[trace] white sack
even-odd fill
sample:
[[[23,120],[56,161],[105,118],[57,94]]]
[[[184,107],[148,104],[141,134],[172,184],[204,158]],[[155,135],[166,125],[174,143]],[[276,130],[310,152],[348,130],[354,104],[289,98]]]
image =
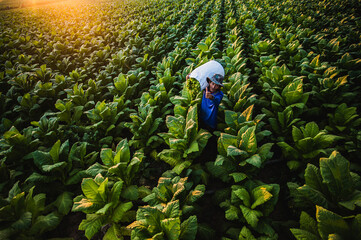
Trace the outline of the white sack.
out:
[[[198,67],[191,72],[190,77],[198,80],[200,84],[201,90],[204,90],[208,85],[207,78],[211,78],[214,74],[219,74],[223,76],[224,78],[225,72],[223,66],[219,63],[216,61],[212,60]]]

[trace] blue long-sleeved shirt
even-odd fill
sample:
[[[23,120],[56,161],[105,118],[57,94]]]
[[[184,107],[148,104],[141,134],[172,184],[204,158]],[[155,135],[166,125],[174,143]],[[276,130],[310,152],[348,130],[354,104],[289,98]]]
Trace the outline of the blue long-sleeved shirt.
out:
[[[224,95],[222,91],[220,91],[211,94],[214,96],[214,99],[210,99],[206,98],[206,94],[204,90],[201,105],[200,118],[205,124],[214,129],[216,129],[218,108],[221,101]]]

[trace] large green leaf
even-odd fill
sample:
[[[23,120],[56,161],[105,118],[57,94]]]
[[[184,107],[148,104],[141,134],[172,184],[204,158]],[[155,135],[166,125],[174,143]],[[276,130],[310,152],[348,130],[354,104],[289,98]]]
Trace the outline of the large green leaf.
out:
[[[225,121],[228,126],[234,129],[236,129],[238,125],[238,121],[237,117],[238,117],[237,113],[229,110],[225,110]]]
[[[182,138],[184,135],[185,120],[182,115],[177,117],[171,116],[167,116],[166,120],[166,124],[169,130],[173,135],[174,137],[178,138]]]
[[[225,217],[226,219],[231,221],[234,220],[238,220],[239,218],[239,212],[240,212],[238,208],[232,205],[225,211]]]
[[[197,230],[198,228],[197,217],[195,216],[190,216],[188,219],[181,223],[181,231],[179,239],[186,240],[192,240],[196,239]]]
[[[164,149],[163,151],[158,154],[158,156],[159,158],[172,166],[175,166],[180,163],[181,159],[181,152],[178,151],[174,149]]]
[[[230,145],[229,147],[228,145],[227,152],[227,156],[233,157],[233,158],[237,159],[238,156],[242,159],[246,158],[248,155],[248,153],[247,152],[236,147],[232,145]]]
[[[114,158],[112,149],[108,148],[106,148],[101,150],[100,157],[104,165],[110,167],[108,166],[113,166],[114,164],[113,160]]]
[[[130,160],[130,151],[127,139],[123,139],[125,140],[120,141],[117,146],[116,149],[116,154],[113,161],[114,161],[114,164],[121,163],[119,162],[124,162],[128,163]]]
[[[241,205],[240,204],[240,208],[244,217],[249,224],[254,228],[256,228],[259,220],[259,218],[263,216],[263,214],[262,212],[257,210],[253,210],[245,206]]]
[[[247,178],[247,175],[245,173],[235,172],[237,173],[232,173],[228,175],[231,176],[233,179],[235,183],[241,182],[242,181]]]
[[[346,159],[342,157],[340,153],[334,151],[329,158],[320,158],[320,168],[321,174],[323,178],[323,182],[327,185],[328,189],[333,195],[339,199],[343,199],[348,197],[354,190],[352,177],[351,177],[349,169],[349,163]]]
[[[176,218],[180,216],[180,207],[179,200],[175,200],[175,201],[168,202],[165,208],[162,210],[166,218]]]
[[[112,220],[117,223],[117,222],[121,221],[121,220],[126,212],[130,210],[133,206],[132,202],[125,202],[127,203],[122,203],[116,208],[115,209],[113,213]]]
[[[317,224],[316,220],[315,220],[309,215],[305,212],[302,212],[300,218],[300,225],[301,229],[307,230],[309,232],[318,236],[318,231]]]
[[[207,131],[203,129],[200,129],[197,135],[196,140],[198,144],[199,148],[199,151],[202,151],[205,147],[206,146],[209,139],[212,135],[212,134]]]
[[[241,188],[234,191],[232,191],[232,195],[231,200],[232,202],[236,202],[236,198],[235,200],[234,195],[240,199],[241,200],[242,200],[244,205],[248,207],[252,206],[251,205],[251,197],[247,190],[245,188]]]
[[[122,240],[124,239],[120,230],[120,227],[116,224],[112,224],[112,225],[107,231],[103,238],[103,240]]]
[[[171,170],[178,174],[181,174],[182,171],[187,168],[191,166],[192,162],[193,161],[188,160],[180,162]]]
[[[133,185],[126,187],[123,191],[121,195],[123,198],[134,201],[138,199],[139,198],[139,194],[137,186]]]
[[[254,209],[258,206],[261,205],[266,202],[274,196],[265,188],[266,187],[260,186],[252,190],[252,193],[254,201],[251,207],[253,209]]]
[[[101,228],[103,224],[105,217],[100,215],[94,214],[87,214],[86,217],[86,219],[82,220],[82,221],[79,226],[79,230],[85,230],[85,236],[90,240]]]
[[[350,197],[349,199],[345,201],[339,202],[340,205],[350,210],[355,210],[356,206],[357,206],[361,207],[361,191],[356,190]]]
[[[112,203],[117,204],[119,202],[121,193],[122,193],[123,184],[124,184],[123,180],[120,180],[115,183],[114,184],[111,190],[111,194],[110,192],[111,198],[111,202],[114,202]]]
[[[218,140],[218,148],[219,154],[224,155],[222,156],[227,156],[227,150],[229,146],[237,146],[237,137],[229,134],[223,133],[222,132]]]
[[[283,89],[282,94],[285,98],[287,105],[290,105],[295,103],[301,99],[303,92],[303,88],[302,79],[299,79],[289,84]]]
[[[298,142],[300,140],[304,137],[301,130],[298,128],[294,126],[292,126],[292,135],[294,142]]]
[[[257,240],[253,235],[251,231],[245,226],[244,225],[240,232],[238,238],[238,240]]]
[[[108,211],[112,208],[113,204],[111,201],[110,203],[108,203],[103,206],[95,212],[95,214],[102,215],[108,214]]]
[[[13,228],[17,231],[21,232],[22,231],[28,230],[30,228],[32,221],[32,213],[30,212],[25,212],[21,214],[19,219],[18,219],[10,225]]]
[[[306,230],[300,229],[291,228],[290,230],[297,240],[321,240],[318,236]]]
[[[318,205],[325,207],[329,207],[330,204],[326,197],[323,194],[323,193],[316,189],[309,187],[311,186],[305,185],[296,189],[304,196],[312,202],[313,204]]]
[[[205,185],[197,185],[194,190],[189,193],[187,197],[187,203],[193,203],[203,196],[206,188]]]
[[[178,240],[180,235],[180,219],[178,218],[169,218],[161,221],[161,225],[164,232],[167,237],[167,239],[172,240]]]
[[[67,165],[67,163],[65,162],[57,162],[59,163],[48,165],[42,165],[42,169],[44,172],[48,172],[61,171],[62,173],[62,169],[64,169]]]
[[[190,119],[190,120],[186,122],[185,131],[185,136],[184,136],[187,141],[191,141],[195,140],[196,136],[197,136],[198,128],[198,124],[193,120],[195,119]]]
[[[306,168],[304,178],[305,176],[305,184],[313,188],[322,192],[324,192],[325,189],[323,184],[322,181],[323,181],[321,176],[320,171],[317,167],[311,164],[308,164]]]
[[[239,146],[241,149],[246,151],[249,153],[255,153],[257,149],[257,142],[255,132],[255,126],[248,128],[242,135],[241,140]]]
[[[257,154],[255,154],[250,157],[251,158],[246,159],[246,162],[258,168],[260,168],[262,164],[262,160],[260,156]]]
[[[319,134],[320,131],[318,126],[315,122],[311,122],[306,124],[305,128],[301,128],[304,135],[304,137],[308,137],[313,138],[318,134]]]
[[[34,159],[34,164],[40,169],[42,169],[42,166],[45,165],[49,165],[53,164],[51,157],[51,155],[49,153],[40,151],[34,151],[32,154],[32,155]]]
[[[316,218],[318,222],[318,227],[319,233],[322,239],[327,239],[330,234],[332,234],[336,233],[341,235],[342,236],[346,236],[350,233],[350,229],[345,220],[340,216],[330,211],[319,206],[316,206]]]
[[[303,153],[308,153],[312,151],[316,145],[318,143],[315,143],[314,139],[310,137],[307,137],[302,139],[297,142],[296,143],[296,147]]]
[[[102,200],[99,194],[98,189],[99,186],[98,185],[93,179],[89,178],[86,178],[82,180],[81,186],[82,190],[85,196],[89,199],[95,202],[102,201]]]
[[[59,224],[61,220],[60,216],[59,216],[54,212],[51,213],[45,216],[39,216],[35,221],[32,226],[30,230],[30,234],[34,234],[40,235],[45,232],[56,228]]]
[[[160,224],[159,223],[164,219],[164,215],[162,213],[157,207],[146,206],[144,207],[140,207],[137,212],[137,217],[135,218],[139,221],[140,220],[145,221],[146,224],[153,227],[151,228],[158,232],[162,230],[159,228],[158,228]]]
[[[89,167],[86,171],[86,173],[93,177],[94,177],[98,174],[106,175],[105,174],[107,173],[108,167],[100,164],[101,163],[96,162],[96,163]],[[110,166],[112,166],[111,164]]]
[[[64,192],[58,196],[54,204],[58,209],[59,213],[63,214],[64,215],[68,214],[72,207],[73,203],[73,197],[72,199],[73,193],[68,192]]]
[[[106,178],[99,186],[97,192],[98,190],[98,196],[99,194],[103,202],[107,202],[108,198],[108,178]]]
[[[52,158],[54,163],[57,163],[59,161],[60,147],[61,143],[59,139],[53,146],[50,151],[49,153]]]
[[[186,139],[179,139],[173,138],[169,138],[169,144],[170,148],[178,150],[183,152],[184,151],[187,149],[187,145],[188,143]]]

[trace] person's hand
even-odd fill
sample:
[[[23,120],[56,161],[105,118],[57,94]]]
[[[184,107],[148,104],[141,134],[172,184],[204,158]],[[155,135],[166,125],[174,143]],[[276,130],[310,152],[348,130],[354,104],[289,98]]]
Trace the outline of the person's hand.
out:
[[[211,93],[211,92],[208,91],[208,86],[206,89],[206,98],[208,99],[212,99],[210,100],[214,99],[214,97]]]
[[[186,80],[188,80],[190,75],[189,73],[186,77]]]

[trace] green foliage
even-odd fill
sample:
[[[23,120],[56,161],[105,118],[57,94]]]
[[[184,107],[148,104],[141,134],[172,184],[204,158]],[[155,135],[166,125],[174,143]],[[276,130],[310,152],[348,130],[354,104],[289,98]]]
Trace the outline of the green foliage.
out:
[[[43,145],[47,145],[56,142],[58,138],[59,132],[59,123],[57,119],[58,118],[53,117],[47,118],[46,116],[42,116],[39,121],[32,121],[31,124],[36,127],[32,132],[33,136],[41,141]]]
[[[287,81],[286,86],[281,88],[277,87],[271,87],[268,85],[268,90],[272,95],[271,106],[272,110],[268,108],[263,108],[262,110],[266,115],[271,126],[274,132],[279,136],[285,137],[289,135],[291,131],[291,127],[297,124],[301,124],[300,120],[300,116],[303,112],[306,107],[306,104],[310,93],[303,93],[303,82],[302,78],[295,78],[288,75],[284,77],[291,81]],[[282,89],[281,93],[278,92]]]
[[[194,187],[192,182],[188,181],[188,177],[182,178],[179,176],[174,176],[173,178],[169,177],[163,177],[159,178],[157,187],[152,189],[152,193],[145,197],[143,201],[148,203],[151,207],[152,206],[164,205],[170,202],[179,201],[179,208],[182,212],[182,216],[189,216],[195,208],[195,203],[198,199],[202,197],[205,191],[205,185],[198,185]]]
[[[305,185],[299,187],[295,184],[289,183],[289,187],[295,198],[295,201],[303,203],[310,202],[311,206],[316,205],[340,213],[345,212],[345,209],[352,211],[357,212],[357,208],[361,207],[360,176],[349,171],[349,162],[337,152],[335,151],[327,158],[320,158],[319,168],[311,164],[308,165],[305,171]],[[294,193],[295,189],[298,193]]]
[[[287,164],[291,170],[296,170],[307,163],[315,159],[320,156],[325,156],[329,150],[333,142],[340,138],[334,135],[327,134],[327,131],[319,129],[318,125],[314,122],[310,122],[303,127],[298,128],[293,126],[292,132],[292,136],[294,144],[292,146],[285,142],[278,142],[277,144],[281,147],[286,158],[291,159]]]
[[[19,132],[16,127],[12,126],[8,131],[4,133],[3,137],[0,141],[0,148],[1,150],[0,155],[4,156],[5,161],[11,168],[16,169],[23,171],[26,166],[24,166],[26,156],[33,151],[38,147],[38,139],[33,140],[32,135],[32,127],[27,128],[23,130],[23,134]]]
[[[210,133],[203,129],[198,130],[198,119],[197,106],[195,105],[188,109],[186,117],[184,117],[181,115],[171,116],[167,116],[166,120],[166,124],[169,130],[169,133],[158,133],[165,141],[170,148],[171,149],[166,149],[159,153],[158,157],[162,160],[174,167],[173,171],[179,174],[186,168],[190,166],[195,158],[200,155],[202,151],[206,145],[208,140],[211,136]]]
[[[342,239],[346,239],[355,240],[361,238],[361,216],[360,214],[346,218],[344,218],[320,206],[316,206],[316,220],[303,211],[300,218],[300,229],[292,228],[291,231],[297,240],[313,240]]]
[[[34,188],[31,188],[27,194],[20,189],[17,182],[9,192],[8,198],[4,199],[1,199],[0,210],[0,221],[1,225],[0,230],[0,235],[2,239],[35,239],[40,237],[44,233],[52,230],[58,226],[61,220],[62,214],[66,214],[70,209],[69,204],[66,200],[58,199],[59,204],[57,204],[59,211],[58,213],[51,205],[46,205],[46,197],[44,193],[40,193],[33,196]],[[66,193],[68,197],[71,193]]]
[[[132,228],[131,239],[157,239],[188,240],[196,239],[198,225],[196,216],[191,216],[185,220],[182,219],[182,212],[180,209],[179,200],[175,200],[163,205],[151,206],[145,206],[138,209],[136,217],[136,221],[129,225],[128,228]]]
[[[58,121],[65,122],[69,125],[77,123],[80,120],[81,116],[83,113],[84,106],[74,106],[73,102],[69,101],[67,102],[61,101],[63,100],[58,99],[55,105],[56,109],[57,109],[61,112],[57,112],[57,115]]]
[[[170,98],[170,100],[174,105],[174,114],[177,115],[182,115],[185,119],[187,115],[187,113],[191,107],[193,107],[199,105],[201,101],[201,95],[197,95],[197,98],[193,99],[193,97],[190,91],[189,92],[186,86],[186,83],[184,83],[183,86],[183,88],[181,92],[181,96],[175,96]]]
[[[238,118],[237,113],[227,112],[226,118],[229,118],[226,121],[230,123],[230,127],[224,130],[232,133],[236,132],[236,128],[240,128],[237,133],[237,135],[233,135],[228,133],[221,133],[218,142],[218,154],[216,161],[208,163],[207,166],[212,174],[219,177],[224,181],[228,182],[232,177],[235,182],[239,182],[248,177],[252,177],[258,169],[262,168],[265,162],[273,156],[273,151],[271,153],[272,143],[268,143],[258,146],[258,139],[262,139],[264,137],[269,135],[269,130],[261,131],[257,129],[257,123],[260,119],[259,118],[252,121],[246,121],[251,119],[252,107],[247,108]],[[237,123],[239,119],[241,122]],[[237,124],[241,124],[238,127]]]
[[[86,171],[89,174],[94,177],[100,173],[104,176],[107,177],[113,181],[124,181],[125,187],[126,188],[130,187],[135,181],[139,173],[139,169],[141,165],[143,158],[145,157],[142,151],[135,152],[132,157],[130,152],[129,145],[127,139],[119,141],[114,152],[111,148],[104,148],[101,150],[100,157],[103,165],[98,162],[89,167]]]
[[[62,145],[59,139],[51,148],[50,151],[46,152],[38,150],[31,153],[34,164],[36,166],[35,170],[25,181],[31,185],[36,184],[41,184],[55,182],[59,181],[63,185],[73,185],[81,182],[82,178],[87,176],[85,169],[96,161],[98,153],[93,152],[86,154],[87,143],[83,142],[78,142],[69,147],[69,141],[64,142]]]
[[[280,188],[278,184],[263,184],[262,182],[248,181],[241,185],[233,185],[232,188],[231,198],[221,203],[220,206],[225,209],[225,215],[227,220],[234,221],[240,221],[241,223],[245,223],[258,233],[268,235],[266,236],[272,237],[276,234],[269,222],[268,216],[273,211],[278,199]]]
[[[196,99],[199,94],[201,93],[200,84],[198,80],[193,78],[189,78],[186,82],[187,89],[190,93],[192,99]]]
[[[222,100],[221,106],[224,105],[227,110],[231,110],[237,112],[241,111],[246,108],[252,104],[256,101],[256,95],[251,93],[252,89],[247,82],[247,77],[239,73],[236,73],[229,77],[227,82],[224,83],[224,91],[227,92]]]
[[[140,105],[138,108],[138,113],[131,113],[130,118],[132,119],[132,123],[125,123],[125,127],[128,127],[133,134],[132,140],[130,142],[131,146],[138,148],[155,149],[164,141],[160,137],[156,135],[157,132],[163,122],[163,118],[156,116],[156,111],[158,107],[147,104],[148,105]]]
[[[124,181],[120,180],[114,183],[108,183],[108,178],[105,178],[99,173],[94,179],[90,178],[84,178],[81,185],[82,190],[84,195],[80,195],[74,198],[74,204],[72,210],[74,212],[82,212],[86,213],[86,219],[83,219],[79,226],[79,230],[85,230],[85,235],[89,240],[98,232],[100,231],[101,227],[107,224],[111,224],[112,228],[108,229],[109,233],[107,231],[106,236],[112,235],[112,231],[116,231],[118,230],[113,228],[122,228],[124,232],[125,227],[120,225],[122,223],[129,222],[133,220],[135,216],[135,212],[131,210],[133,202],[121,199],[122,192],[124,191],[123,185]]]
[[[353,132],[351,131],[357,127],[357,126],[361,125],[361,119],[357,113],[357,111],[356,107],[349,107],[344,103],[343,103],[336,108],[334,114],[328,114],[329,124],[325,129],[330,132],[340,134],[349,134]]]

